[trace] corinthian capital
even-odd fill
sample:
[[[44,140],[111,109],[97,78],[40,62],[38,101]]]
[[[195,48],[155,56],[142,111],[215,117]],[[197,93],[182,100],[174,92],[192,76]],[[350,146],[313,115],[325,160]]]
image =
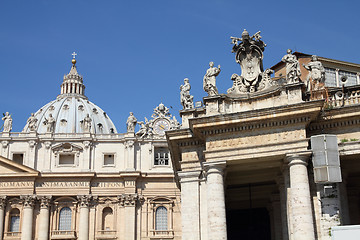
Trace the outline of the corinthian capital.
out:
[[[0,196],[0,209],[5,209],[7,200],[6,198],[8,197],[5,196]]]
[[[143,197],[138,195],[139,194],[123,194],[119,196],[118,195],[118,199],[121,206],[132,206],[136,205],[137,200],[138,201],[142,202],[144,198]]]
[[[78,196],[77,197],[78,201],[80,205],[80,207],[88,207],[92,198],[92,196],[90,195],[80,195]]]
[[[49,208],[51,200],[51,196],[40,196],[41,197],[38,197],[39,202],[40,200],[40,207],[43,208]]]
[[[33,208],[34,204],[34,203],[36,199],[35,195],[23,195],[20,197],[22,201],[24,207],[29,208]]]

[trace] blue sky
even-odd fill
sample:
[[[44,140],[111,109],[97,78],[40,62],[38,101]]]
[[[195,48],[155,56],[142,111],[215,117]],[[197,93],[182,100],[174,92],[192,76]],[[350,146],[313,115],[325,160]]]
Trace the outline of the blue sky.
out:
[[[29,115],[59,95],[63,75],[69,72],[71,65],[71,53],[76,50],[78,72],[83,75],[86,88],[86,96],[93,102],[106,111],[116,125],[118,132],[125,132],[125,122],[131,110],[139,121],[151,116],[153,109],[162,101],[180,121],[178,112],[181,108],[179,97],[179,88],[185,77],[189,78],[192,86],[191,93],[196,101],[201,100],[206,94],[202,88],[202,79],[210,61],[214,61],[216,66],[221,63],[222,71],[216,80],[219,92],[224,93],[233,84],[229,77],[234,73],[240,74],[240,66],[234,62],[234,55],[231,51],[230,36],[240,36],[245,27],[251,34],[261,30],[262,39],[267,45],[264,54],[264,68],[268,68],[280,61],[287,48],[302,52],[345,61],[360,63],[360,38],[359,3],[355,1],[233,1],[218,0],[198,1],[175,0],[125,1],[45,0],[39,1],[0,0],[0,50],[1,90],[0,113],[8,111],[13,115],[13,132],[21,131]]]

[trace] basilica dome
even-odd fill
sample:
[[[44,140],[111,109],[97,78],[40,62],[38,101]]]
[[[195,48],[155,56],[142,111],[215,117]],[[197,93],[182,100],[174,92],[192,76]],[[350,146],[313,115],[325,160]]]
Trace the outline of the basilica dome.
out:
[[[107,134],[117,133],[115,126],[107,114],[99,107],[88,100],[84,93],[85,87],[83,83],[83,77],[78,74],[75,64],[77,60],[73,59],[72,62],[72,66],[69,74],[65,75],[63,82],[61,85],[61,93],[58,97],[41,108],[29,118],[22,132],[28,132],[35,131],[38,133],[84,133]]]

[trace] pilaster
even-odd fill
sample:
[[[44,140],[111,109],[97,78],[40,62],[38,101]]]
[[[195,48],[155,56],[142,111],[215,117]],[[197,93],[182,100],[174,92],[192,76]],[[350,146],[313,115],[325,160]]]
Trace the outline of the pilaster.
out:
[[[200,207],[199,190],[199,178],[201,171],[191,171],[189,172],[178,172],[179,177],[181,186],[181,207],[182,229],[182,240],[196,240],[200,239],[200,212],[199,205]]]

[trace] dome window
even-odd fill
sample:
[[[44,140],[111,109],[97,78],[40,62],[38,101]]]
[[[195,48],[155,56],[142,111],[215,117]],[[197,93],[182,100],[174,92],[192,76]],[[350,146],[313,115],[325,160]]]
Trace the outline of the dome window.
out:
[[[84,111],[84,106],[83,105],[79,105],[78,108],[78,110],[83,111]]]
[[[93,108],[93,113],[98,114],[98,110],[95,108]]]
[[[52,111],[56,108],[54,106],[50,106],[49,109],[49,111]]]
[[[65,119],[61,119],[60,122],[61,125],[64,126],[67,124],[67,120]]]
[[[69,108],[69,107],[66,103],[63,107],[64,110],[68,110]]]
[[[103,130],[103,125],[100,123],[97,124],[97,125],[100,132],[101,134]]]

